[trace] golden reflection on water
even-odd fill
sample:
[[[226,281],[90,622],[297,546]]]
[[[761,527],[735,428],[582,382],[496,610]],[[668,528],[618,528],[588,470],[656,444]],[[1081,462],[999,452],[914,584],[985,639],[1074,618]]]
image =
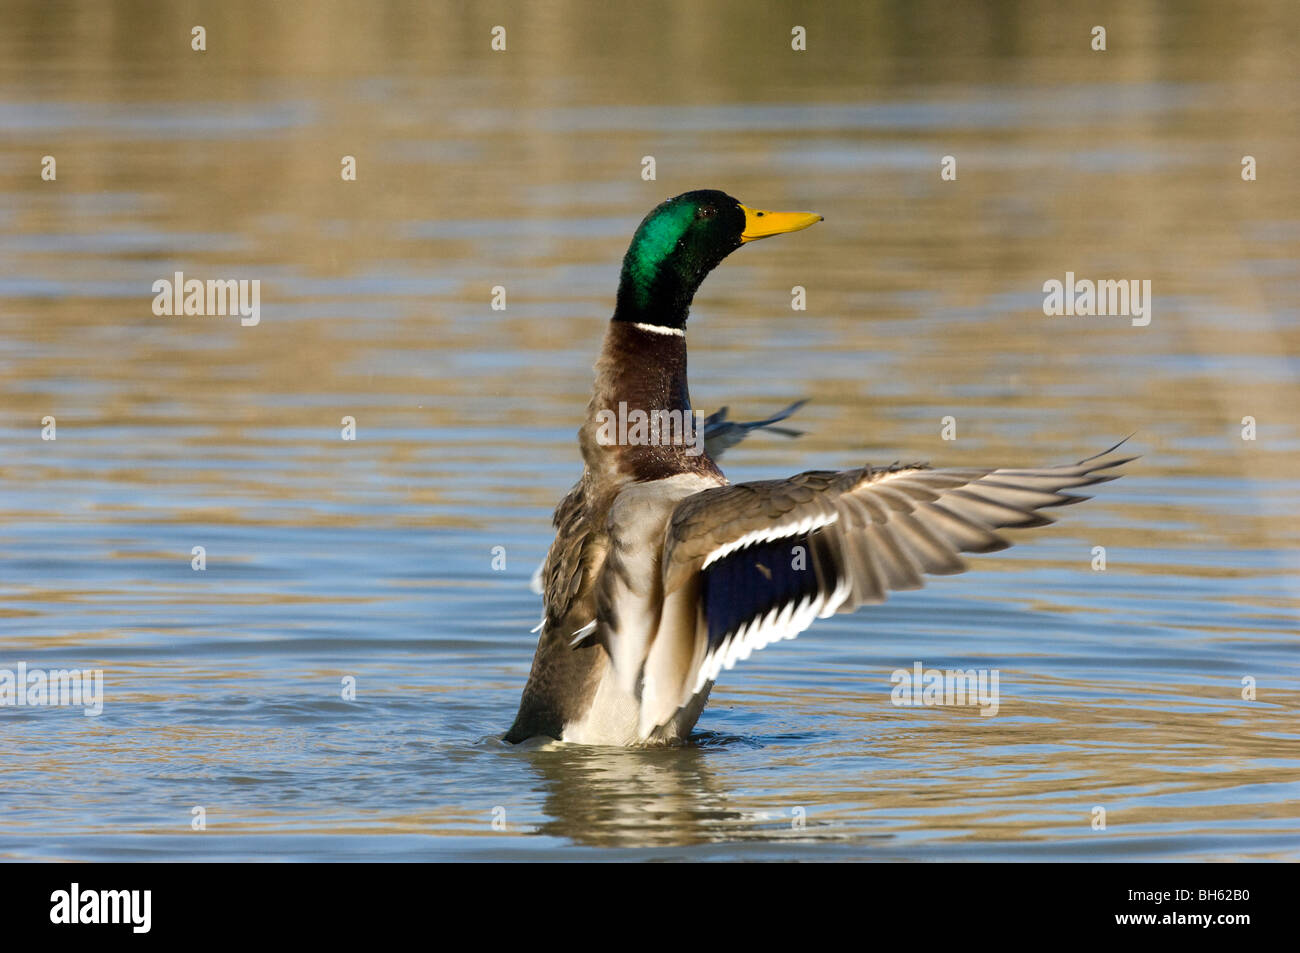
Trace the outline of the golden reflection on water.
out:
[[[1083,457],[1130,433],[1143,460],[1045,538],[1055,543],[978,561],[983,583],[937,603],[942,631],[1013,603],[1005,626],[1079,626],[1036,645],[991,621],[968,651],[1005,660],[1003,715],[891,709],[879,688],[902,651],[925,657],[933,641],[844,660],[851,646],[814,643],[774,648],[721,684],[703,726],[748,740],[673,752],[479,751],[447,766],[449,791],[364,808],[234,800],[226,830],[492,834],[457,772],[524,804],[525,829],[584,846],[688,846],[748,839],[1076,841],[1086,851],[1090,807],[1108,803],[1113,828],[1187,840],[1235,829],[1294,841],[1297,824],[1296,636],[1300,184],[1289,170],[1300,150],[1295,4],[1115,3],[1073,12],[1050,4],[834,3],[807,10],[745,3],[527,4],[499,13],[442,4],[223,4],[202,10],[209,51],[189,51],[192,10],[84,2],[12,7],[0,40],[0,322],[0,584],[5,652],[79,651],[111,668],[131,733],[117,744],[90,725],[57,729],[116,784],[151,758],[165,775],[188,758],[231,772],[261,752],[289,773],[313,760],[311,735],[277,749],[274,708],[218,728],[168,706],[270,681],[289,692],[302,669],[324,684],[358,655],[382,671],[429,672],[438,684],[376,689],[396,723],[459,741],[499,729],[527,665],[530,597],[484,574],[477,553],[507,537],[520,567],[547,544],[546,513],[575,473],[573,439],[627,236],[651,204],[690,187],[721,187],[758,206],[814,208],[827,216],[818,229],[739,253],[705,283],[692,323],[693,396],[706,411],[726,402],[742,418],[806,396],[799,442],[754,440],[728,460],[738,477],[897,459],[1027,464]],[[174,273],[261,278],[263,322],[152,316],[150,284]],[[1042,316],[1042,283],[1065,275],[1152,280],[1153,322]],[[191,543],[216,533],[215,564],[243,572],[229,588],[205,590],[186,575]],[[916,621],[906,603],[834,625],[840,642]],[[1068,574],[1101,537],[1113,555],[1105,583]],[[351,639],[298,659],[289,637],[342,638]],[[491,54],[488,29],[508,16],[509,52]],[[1255,704],[1240,701],[1241,676],[1271,680]],[[794,16],[809,29],[807,54],[787,48]],[[492,702],[439,721],[478,687]],[[1093,21],[1108,25],[1109,51],[1087,48]],[[35,442],[44,415],[59,418],[57,443]],[[340,156],[358,156],[358,182],[339,180]],[[357,418],[361,441],[337,439],[342,415]],[[510,288],[506,313],[486,306],[495,284]],[[40,181],[38,159],[57,156],[58,182]],[[957,156],[958,180],[940,181],[939,157]],[[809,311],[789,311],[794,284],[808,288]],[[945,414],[959,417],[959,440],[938,439]],[[1084,652],[1080,677],[1050,659]],[[1259,181],[1241,181],[1245,154],[1258,157]],[[148,832],[163,823],[147,814],[121,829]],[[640,180],[644,155],[656,156],[658,180]],[[787,830],[795,806],[807,808],[808,828]],[[1259,440],[1239,439],[1246,415],[1258,420]]]

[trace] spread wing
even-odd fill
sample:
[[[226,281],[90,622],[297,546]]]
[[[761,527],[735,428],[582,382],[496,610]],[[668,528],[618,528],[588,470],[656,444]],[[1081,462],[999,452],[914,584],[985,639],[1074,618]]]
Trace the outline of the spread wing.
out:
[[[646,658],[642,681],[643,724],[660,724],[736,662],[773,641],[793,638],[816,619],[884,600],[890,591],[920,588],[925,574],[953,574],[968,568],[960,553],[988,553],[1010,546],[997,530],[1044,525],[1053,521],[1039,511],[1089,498],[1064,491],[1116,479],[1109,471],[1135,458],[1108,457],[1112,450],[1072,465],[1025,469],[931,469],[922,464],[803,473],[788,479],[745,483],[699,491],[676,505],[666,533],[662,564],[665,605],[685,599],[697,607],[692,621],[659,630]]]
[[[786,427],[776,426],[808,403],[806,399],[794,402],[768,418],[755,421],[732,421],[727,419],[728,408],[724,406],[704,420],[705,451],[716,462],[725,451],[739,443],[756,430],[765,430],[789,437],[801,436],[803,432]]]

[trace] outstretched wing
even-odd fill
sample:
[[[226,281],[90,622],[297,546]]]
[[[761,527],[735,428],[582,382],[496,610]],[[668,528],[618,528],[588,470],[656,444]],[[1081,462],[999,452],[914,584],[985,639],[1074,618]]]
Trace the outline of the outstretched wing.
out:
[[[732,421],[727,419],[728,408],[724,406],[704,420],[705,452],[716,461],[727,450],[739,443],[756,430],[765,430],[789,437],[801,436],[803,432],[786,427],[777,426],[807,403],[806,399],[794,402],[768,418],[755,421]]]
[[[1029,469],[931,469],[922,464],[803,473],[788,479],[737,484],[698,492],[677,504],[667,530],[662,563],[665,605],[687,593],[698,608],[694,622],[658,632],[644,663],[642,708],[646,722],[660,723],[737,661],[775,640],[794,638],[817,618],[883,601],[889,591],[920,588],[925,574],[953,574],[968,568],[960,553],[990,553],[1011,545],[996,530],[1037,526],[1053,522],[1039,510],[1089,498],[1063,491],[1116,479],[1109,471],[1135,458],[1107,457],[1113,449],[1077,464]]]

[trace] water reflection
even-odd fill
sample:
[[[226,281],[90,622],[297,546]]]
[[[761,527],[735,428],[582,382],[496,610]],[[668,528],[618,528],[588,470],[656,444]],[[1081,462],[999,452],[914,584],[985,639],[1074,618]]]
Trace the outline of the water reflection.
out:
[[[538,829],[539,833],[560,837],[579,845],[597,847],[654,847],[695,845],[722,839],[722,822],[739,820],[740,814],[728,808],[702,750],[693,746],[649,750],[589,749],[561,744],[551,744],[528,752],[527,757],[543,787],[546,820]]]

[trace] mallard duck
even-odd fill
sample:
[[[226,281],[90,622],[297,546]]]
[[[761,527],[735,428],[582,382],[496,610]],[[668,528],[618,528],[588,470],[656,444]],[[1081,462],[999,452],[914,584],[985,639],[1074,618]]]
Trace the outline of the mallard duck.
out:
[[[792,403],[769,417],[754,421],[734,421],[728,419],[729,408],[724,406],[703,420],[704,451],[716,462],[726,451],[743,441],[755,431],[764,430],[791,438],[802,436],[802,431],[778,425],[807,403],[806,398]],[[530,579],[529,587],[535,594],[544,595],[544,572],[546,563],[544,559],[537,567]],[[544,621],[532,631],[537,632],[543,627]]]
[[[1049,524],[1040,510],[1088,498],[1062,491],[1116,479],[1111,470],[1130,460],[1103,453],[1068,466],[936,469],[920,463],[801,473],[788,479],[729,484],[712,456],[690,441],[664,439],[643,424],[657,412],[660,423],[690,416],[685,328],[692,299],[708,273],[734,251],[759,239],[808,228],[824,219],[816,213],[756,211],[721,191],[700,189],[666,200],[648,214],[636,230],[624,259],[614,312],[607,330],[579,443],[585,472],[554,513],[555,536],[543,568],[544,616],[535,656],[508,743],[540,736],[587,745],[641,745],[679,742],[693,730],[719,672],[774,641],[793,638],[819,618],[882,601],[890,591],[920,588],[925,574],[954,574],[967,568],[960,553],[989,553],[1010,545],[997,530]],[[637,417],[642,427],[623,427],[628,417]],[[617,440],[609,423],[617,412]]]

